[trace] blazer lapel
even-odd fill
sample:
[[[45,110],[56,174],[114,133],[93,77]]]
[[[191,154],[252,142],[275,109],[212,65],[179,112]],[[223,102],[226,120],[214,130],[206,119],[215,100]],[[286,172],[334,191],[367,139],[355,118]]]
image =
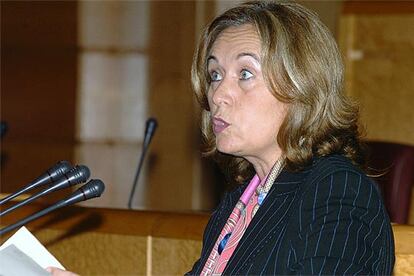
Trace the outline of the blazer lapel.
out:
[[[200,274],[219,236],[227,220],[234,208],[237,202],[246,188],[248,183],[246,183],[229,193],[226,193],[223,200],[224,202],[222,206],[216,211],[218,212],[217,217],[217,222],[214,226],[214,232],[208,240],[208,242],[206,250],[206,254],[202,254],[203,256],[201,260],[200,259],[200,264],[199,268],[196,272],[196,274]]]
[[[238,274],[247,269],[255,258],[268,243],[272,240],[272,246],[276,246],[278,240],[282,237],[283,229],[289,216],[289,212],[294,198],[299,189],[300,184],[303,180],[308,171],[300,173],[294,173],[283,171],[276,180],[263,203],[250,223],[222,274]]]

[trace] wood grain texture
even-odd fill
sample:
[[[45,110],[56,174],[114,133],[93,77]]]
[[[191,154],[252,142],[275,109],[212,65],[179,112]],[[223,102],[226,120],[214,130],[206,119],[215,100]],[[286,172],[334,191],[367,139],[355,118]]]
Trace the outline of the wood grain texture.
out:
[[[183,275],[184,273],[189,271],[200,254],[202,245],[200,241],[186,240],[176,239],[157,238],[153,239],[152,260],[152,275]]]
[[[395,1],[391,0],[385,1],[380,1],[366,0],[364,1],[344,1],[343,12],[345,14],[395,14],[410,13],[414,13],[414,2],[410,1]]]
[[[394,275],[414,275],[414,226],[402,225],[393,225],[393,229],[395,242],[396,260],[394,271]]]
[[[36,236],[57,259],[61,261],[63,266],[69,270],[78,272],[82,275],[142,275],[146,273],[146,241],[147,237],[142,236],[87,232],[73,236],[66,236],[65,230],[58,230],[47,229],[36,232]]]
[[[58,161],[64,159],[72,161],[73,155],[73,144],[75,140],[75,120],[77,77],[77,2],[71,1],[2,1],[1,6],[1,120],[8,123],[9,129],[2,141],[1,154],[1,192],[11,192],[31,181],[46,169]]]
[[[190,70],[195,38],[195,3],[184,1],[151,1],[151,18],[150,29],[151,35],[149,49],[149,114],[157,118],[159,125],[156,136],[154,137],[149,158],[148,184],[149,190],[146,196],[149,208],[165,210],[191,209],[192,184],[194,180],[195,154],[198,147],[194,104],[190,84]]]
[[[9,132],[5,138],[15,141],[47,141],[74,142],[77,75],[77,4],[73,1],[57,1],[53,2],[29,1],[2,1],[1,8],[1,91],[2,102],[1,119],[9,123]]]
[[[49,168],[61,160],[67,160],[73,164],[74,148],[72,143],[50,142],[28,142],[21,141],[15,142],[10,139],[6,139],[1,145],[1,153],[2,157],[1,168],[1,180],[0,191],[3,193],[13,193],[29,183],[42,174]],[[63,195],[59,192],[48,197],[51,200],[56,200]]]
[[[202,234],[208,219],[209,214],[192,214],[157,212],[128,211],[74,207],[70,209],[63,209],[56,215],[49,215],[28,225],[31,231],[62,263],[67,269],[78,272],[82,275],[142,275],[147,274],[148,262],[150,262],[152,275],[181,275],[189,270],[200,255]],[[396,250],[396,265],[394,269],[395,275],[412,275],[414,270],[414,226],[400,225],[393,225]],[[33,212],[42,206],[29,206],[23,209],[2,218],[1,225],[7,225],[18,218]],[[147,257],[148,243],[151,247],[150,261]],[[1,243],[10,235],[6,235],[0,238]],[[151,242],[147,243],[150,236]]]
[[[167,212],[145,211],[136,211],[116,209],[96,208],[88,208],[73,206],[69,208],[64,208],[41,218],[28,224],[29,228],[34,232],[46,228],[61,230],[65,230],[68,236],[75,236],[82,233],[91,231],[93,232],[124,235],[136,235],[194,240],[198,240],[202,238],[203,231],[209,217],[207,213],[179,213]],[[43,209],[43,205],[32,204],[27,206],[20,208],[1,218],[1,224],[8,225],[39,210]],[[8,207],[7,203],[2,209]]]
[[[404,14],[399,15],[389,14],[385,15],[381,14],[367,15],[363,14],[351,15],[342,15],[341,23],[340,45],[345,58],[346,70],[346,92],[361,104],[361,123],[366,129],[367,139],[373,140],[386,141],[409,144],[414,144],[414,113],[412,107],[414,103],[414,79],[411,77],[414,73],[414,29],[406,26],[414,26],[414,14]]]

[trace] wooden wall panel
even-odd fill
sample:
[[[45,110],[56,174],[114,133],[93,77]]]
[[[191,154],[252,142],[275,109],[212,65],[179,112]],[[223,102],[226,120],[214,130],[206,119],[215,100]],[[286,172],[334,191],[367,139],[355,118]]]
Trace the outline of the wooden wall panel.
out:
[[[76,2],[44,2],[28,1],[22,2],[8,1],[2,3],[1,16],[1,72],[2,120],[9,122],[10,130],[6,138],[15,141],[19,140],[28,141],[73,141],[75,125],[75,103],[77,71],[76,28]]]
[[[153,141],[150,152],[147,179],[148,191],[146,195],[148,208],[159,210],[208,210],[215,207],[224,187],[220,174],[211,160],[201,158],[200,147],[201,141],[199,127],[198,108],[191,87],[190,73],[193,54],[199,36],[206,25],[215,15],[215,1],[151,1],[149,60],[149,115],[156,117],[159,123],[159,127]]]
[[[181,209],[191,209],[192,184],[194,180],[195,158],[195,153],[198,149],[196,113],[190,83],[190,69],[195,42],[195,2],[185,1],[153,1],[151,5],[150,41],[149,50],[149,115],[156,117],[159,123],[158,129],[151,146],[151,152],[148,176],[149,182],[149,190],[147,196],[149,208],[174,210]]]
[[[404,1],[345,1],[340,23],[339,44],[344,56],[346,68],[345,80],[346,92],[361,103],[361,123],[366,129],[366,139],[387,141],[414,145],[414,114],[413,110],[414,102],[414,54],[414,27],[414,2]],[[412,199],[409,223],[414,224],[414,196]]]
[[[71,146],[74,142],[77,76],[77,1],[1,1],[1,120],[8,123],[9,129],[2,142],[1,192],[12,192],[35,177],[58,160],[65,159],[72,160],[73,150]]]
[[[377,14],[375,15],[382,14],[395,14],[414,13],[414,2],[410,1],[395,1],[397,0],[380,1],[368,0],[358,1],[352,0],[354,1],[344,1],[343,14]]]
[[[377,13],[356,13],[342,15],[341,22],[340,43],[345,58],[346,70],[346,92],[360,102],[362,123],[366,128],[368,139],[414,144],[414,114],[413,110],[414,102],[414,50],[414,29],[407,26],[414,26],[414,13],[391,14]]]

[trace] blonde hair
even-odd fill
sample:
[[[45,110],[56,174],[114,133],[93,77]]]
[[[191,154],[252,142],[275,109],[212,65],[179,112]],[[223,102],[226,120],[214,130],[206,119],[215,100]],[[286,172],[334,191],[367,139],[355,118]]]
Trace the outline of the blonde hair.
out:
[[[207,58],[215,41],[222,31],[229,27],[250,24],[254,26],[261,41],[262,66],[265,80],[269,88],[277,99],[288,104],[288,112],[278,132],[277,141],[286,159],[286,167],[291,170],[301,170],[316,156],[323,156],[336,153],[346,156],[355,164],[362,166],[365,161],[359,138],[358,121],[358,107],[343,94],[343,66],[338,48],[330,32],[313,12],[296,3],[255,1],[242,4],[227,11],[213,20],[205,29],[195,53],[192,68],[192,82],[194,91],[202,110],[201,127],[205,143],[204,154],[212,156],[224,166],[237,182],[242,182],[253,173],[249,163],[242,158],[222,154],[217,151],[211,125],[207,94],[210,83],[207,67]]]

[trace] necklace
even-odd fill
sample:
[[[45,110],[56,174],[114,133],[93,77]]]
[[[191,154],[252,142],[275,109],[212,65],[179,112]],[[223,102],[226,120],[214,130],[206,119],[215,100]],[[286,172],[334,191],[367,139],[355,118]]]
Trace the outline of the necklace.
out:
[[[267,195],[275,180],[278,176],[283,168],[284,164],[284,158],[280,157],[276,162],[263,185],[259,185],[256,189],[256,194],[258,195],[257,202],[253,209],[253,215],[257,212],[258,208],[263,204],[263,202]]]

